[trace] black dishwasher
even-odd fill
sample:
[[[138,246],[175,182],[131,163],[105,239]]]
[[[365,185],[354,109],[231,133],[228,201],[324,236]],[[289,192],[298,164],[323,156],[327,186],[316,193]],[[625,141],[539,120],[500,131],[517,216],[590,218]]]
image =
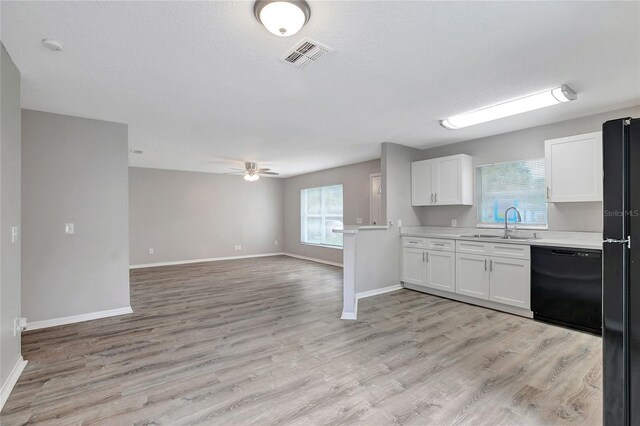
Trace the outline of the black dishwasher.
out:
[[[602,329],[602,267],[601,250],[588,250],[532,246],[531,251],[531,307],[534,315],[534,319],[601,335]]]

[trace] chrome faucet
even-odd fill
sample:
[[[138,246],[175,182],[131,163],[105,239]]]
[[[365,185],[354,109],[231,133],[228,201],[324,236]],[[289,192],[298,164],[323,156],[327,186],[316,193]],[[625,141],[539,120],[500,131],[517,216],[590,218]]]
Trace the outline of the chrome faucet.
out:
[[[516,227],[512,229],[508,229],[508,215],[509,211],[513,209],[515,212],[517,216],[517,222],[522,222],[521,214],[519,212],[516,207],[512,206],[505,210],[504,217],[504,239],[509,239],[509,234],[514,231],[515,231]]]

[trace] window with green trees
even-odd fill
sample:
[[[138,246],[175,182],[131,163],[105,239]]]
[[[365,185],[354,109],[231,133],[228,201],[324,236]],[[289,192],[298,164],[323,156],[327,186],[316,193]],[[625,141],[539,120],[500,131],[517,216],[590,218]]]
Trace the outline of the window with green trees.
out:
[[[338,247],[342,247],[343,243],[342,233],[333,233],[333,229],[343,229],[343,185],[333,185],[331,186],[305,189],[301,190],[301,242],[303,243]]]
[[[530,159],[485,165],[477,167],[478,197],[478,226],[486,226],[504,223],[504,211],[511,206],[515,206],[521,214],[522,222],[519,226],[547,228],[547,205],[545,195],[545,159]],[[516,221],[516,213],[511,211],[508,218],[510,223]]]

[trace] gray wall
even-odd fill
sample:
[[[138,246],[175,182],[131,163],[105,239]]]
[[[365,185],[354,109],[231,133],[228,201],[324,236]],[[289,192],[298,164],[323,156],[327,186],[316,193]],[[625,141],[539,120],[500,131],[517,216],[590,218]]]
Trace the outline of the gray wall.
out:
[[[262,178],[256,182],[245,182],[241,176],[141,168],[130,168],[130,261],[132,265],[164,262],[282,252],[283,236],[283,180],[276,178]],[[233,248],[237,245],[243,246],[239,252]],[[154,254],[149,254],[149,248],[154,248]]]
[[[544,140],[591,132],[600,131],[603,121],[628,116],[640,116],[640,107],[634,107],[541,126],[455,144],[438,147],[422,151],[421,160],[457,154],[468,154],[474,156],[474,165],[478,165],[515,160],[544,157]],[[602,231],[602,204],[597,202],[591,203],[550,203],[548,212],[549,230],[558,231],[587,231],[598,232]],[[450,226],[452,218],[457,218],[459,227],[475,227],[477,223],[477,211],[475,206],[466,206],[416,207],[421,225]],[[405,201],[410,203],[410,196]]]
[[[392,221],[394,226],[398,226],[398,219],[402,221],[401,225],[405,227],[410,226],[420,226],[420,221],[417,210],[411,204],[411,162],[421,159],[423,154],[421,150],[397,144],[384,142],[381,148],[382,156],[381,160],[382,166],[382,201],[383,209],[382,216],[388,221]]]
[[[356,225],[356,218],[363,218],[363,224],[368,224],[370,212],[369,199],[369,174],[381,172],[379,159],[320,171],[288,178],[284,180],[284,252],[342,264],[342,249],[333,248],[303,244],[300,241],[301,224],[300,219],[300,193],[301,189],[339,184],[343,184],[343,196],[344,202],[343,221],[345,225]]]
[[[21,232],[21,126],[20,97],[20,74],[4,47],[1,45],[0,70],[0,195],[0,345],[0,387],[4,384],[21,355],[21,346],[20,335],[13,336],[13,320],[21,316],[21,249],[20,238],[16,243],[12,243],[11,234],[11,226],[18,226]]]
[[[128,182],[128,130],[127,125],[29,110],[22,110],[22,198],[23,202],[22,299],[23,315],[30,321],[45,320],[129,306]],[[68,222],[75,223],[75,235],[65,235],[63,225]]]

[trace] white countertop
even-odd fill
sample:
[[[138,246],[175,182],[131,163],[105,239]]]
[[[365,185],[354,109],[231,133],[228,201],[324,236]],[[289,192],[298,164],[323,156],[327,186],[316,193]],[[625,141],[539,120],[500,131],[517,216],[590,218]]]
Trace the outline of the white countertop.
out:
[[[367,231],[372,230],[384,230],[389,229],[389,226],[379,225],[347,225],[342,229],[333,229],[332,232],[335,233],[350,234],[354,234],[361,230]]]
[[[504,229],[486,228],[468,228],[434,227],[430,226],[428,227],[405,227],[401,228],[400,234],[408,236],[464,240],[518,244],[537,246],[563,247],[601,250],[603,238],[601,233],[593,232],[575,232],[520,230],[515,231],[512,235],[519,237],[526,237],[529,239],[507,239],[468,237],[468,235],[478,234],[489,235],[504,235]],[[538,238],[533,238],[534,232]]]

